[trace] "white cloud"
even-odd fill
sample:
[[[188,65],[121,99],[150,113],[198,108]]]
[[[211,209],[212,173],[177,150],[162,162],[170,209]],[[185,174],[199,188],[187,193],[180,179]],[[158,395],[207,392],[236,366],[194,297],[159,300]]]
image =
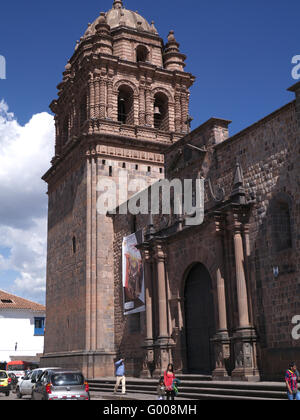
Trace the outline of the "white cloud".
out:
[[[35,114],[25,126],[19,125],[13,113],[9,112],[7,104],[2,100],[0,104],[0,248],[10,248],[10,255],[5,257],[0,254],[0,270],[13,270],[20,273],[14,283],[10,285],[10,291],[23,296],[43,300],[45,289],[45,281],[47,226],[47,207],[46,184],[41,180],[41,176],[46,172],[50,165],[50,161],[54,151],[54,126],[53,117],[47,113]]]

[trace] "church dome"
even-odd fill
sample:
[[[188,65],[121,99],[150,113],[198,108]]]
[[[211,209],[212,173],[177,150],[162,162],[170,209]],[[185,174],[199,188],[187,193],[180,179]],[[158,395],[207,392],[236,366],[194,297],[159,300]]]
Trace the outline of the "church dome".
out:
[[[123,5],[123,0],[114,0],[113,8],[106,13],[106,22],[112,30],[117,28],[121,26],[124,26],[135,30],[144,31],[152,33],[157,34],[157,30],[155,28],[153,23],[150,25],[145,18],[136,12],[126,9]],[[96,30],[96,27],[99,22],[100,16],[96,20],[93,24],[89,24],[89,26],[84,36],[87,37],[95,34]]]

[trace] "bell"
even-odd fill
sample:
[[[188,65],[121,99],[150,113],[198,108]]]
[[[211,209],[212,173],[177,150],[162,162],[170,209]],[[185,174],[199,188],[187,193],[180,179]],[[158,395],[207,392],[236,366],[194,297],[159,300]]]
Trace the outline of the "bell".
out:
[[[125,102],[125,98],[122,97],[118,100],[121,102]]]
[[[154,114],[157,115],[161,115],[160,109],[158,106],[154,108]]]

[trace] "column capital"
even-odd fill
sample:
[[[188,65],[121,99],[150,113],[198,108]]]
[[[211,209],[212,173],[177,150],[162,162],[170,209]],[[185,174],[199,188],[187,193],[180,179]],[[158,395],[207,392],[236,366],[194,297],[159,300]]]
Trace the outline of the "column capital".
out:
[[[221,212],[215,212],[213,215],[213,221],[214,219],[216,233],[220,236],[223,236],[224,232],[225,234],[226,224],[226,214],[225,214]]]
[[[231,230],[235,233],[241,233],[245,226],[249,225],[249,221],[251,212],[251,206],[247,205],[231,205],[229,213],[228,211],[229,226]]]
[[[166,253],[163,245],[161,244],[156,244],[155,247],[155,258],[160,262],[165,262],[166,258]]]

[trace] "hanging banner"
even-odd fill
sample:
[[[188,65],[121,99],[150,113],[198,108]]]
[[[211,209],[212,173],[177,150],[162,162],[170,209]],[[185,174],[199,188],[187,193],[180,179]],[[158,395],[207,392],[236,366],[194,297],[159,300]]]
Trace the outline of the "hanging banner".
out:
[[[142,243],[143,239],[143,232],[141,231],[124,238],[122,246],[123,280],[124,315],[128,315],[145,311],[145,297],[144,274],[142,258],[140,252],[136,247],[137,244]]]

